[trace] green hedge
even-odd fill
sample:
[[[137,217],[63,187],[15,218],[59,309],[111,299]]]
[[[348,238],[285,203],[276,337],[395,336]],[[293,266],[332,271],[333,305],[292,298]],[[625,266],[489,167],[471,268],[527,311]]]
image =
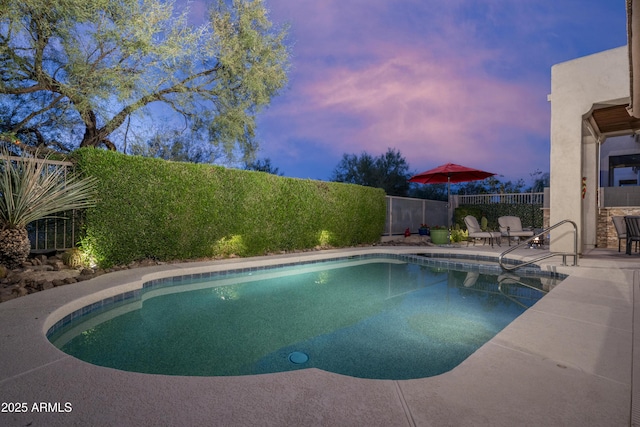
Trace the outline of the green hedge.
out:
[[[384,190],[354,185],[282,177],[271,174],[199,164],[172,162],[88,148],[79,150],[73,155],[82,174],[98,177],[99,182],[97,206],[87,211],[85,236],[81,243],[83,249],[91,254],[102,267],[150,257],[161,260],[205,258],[230,255],[249,256],[289,250],[313,248],[318,246],[343,247],[378,242],[384,227],[386,206]]]
[[[463,229],[467,229],[464,223],[464,217],[468,215],[474,215],[480,222],[483,212],[487,218],[489,230],[499,230],[498,219],[501,216],[518,216],[521,220],[523,227],[543,228],[543,216],[542,205],[503,204],[484,204],[482,205],[462,205],[455,209],[454,216],[454,223],[458,225]]]

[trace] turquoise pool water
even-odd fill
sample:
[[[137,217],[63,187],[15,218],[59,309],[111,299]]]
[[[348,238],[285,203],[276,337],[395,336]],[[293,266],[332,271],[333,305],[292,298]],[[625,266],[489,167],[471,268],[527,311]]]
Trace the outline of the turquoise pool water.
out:
[[[139,292],[116,298],[99,308],[89,307],[84,315],[58,325],[48,335],[50,340],[64,352],[90,363],[128,371],[172,375],[209,376],[249,375],[295,370],[313,367],[354,377],[384,379],[409,379],[438,375],[454,368],[545,294],[537,290],[546,286],[540,278],[523,278],[434,266],[409,262],[399,259],[374,258],[341,261],[219,275],[215,278],[191,277],[151,283]]]

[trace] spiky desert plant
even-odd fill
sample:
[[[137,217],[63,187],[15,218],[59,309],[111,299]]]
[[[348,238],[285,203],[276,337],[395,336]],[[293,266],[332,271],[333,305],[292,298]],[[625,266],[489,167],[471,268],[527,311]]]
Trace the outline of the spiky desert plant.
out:
[[[94,206],[95,178],[82,178],[66,171],[65,167],[46,163],[48,156],[41,160],[24,154],[19,157],[10,157],[5,149],[0,151],[0,235],[0,263],[9,268],[16,268],[26,260],[30,251],[30,244],[26,227],[30,223],[40,219],[60,217],[61,212]]]

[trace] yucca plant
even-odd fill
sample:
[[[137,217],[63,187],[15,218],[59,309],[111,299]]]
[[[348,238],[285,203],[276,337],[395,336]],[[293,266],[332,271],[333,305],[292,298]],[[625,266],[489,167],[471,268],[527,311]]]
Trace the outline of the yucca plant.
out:
[[[28,257],[30,250],[30,243],[26,227],[30,223],[39,219],[56,218],[64,211],[94,206],[95,178],[82,178],[66,172],[66,168],[45,163],[48,157],[37,159],[24,154],[18,158],[10,158],[6,150],[0,150],[0,221],[0,263],[9,268],[19,267]]]

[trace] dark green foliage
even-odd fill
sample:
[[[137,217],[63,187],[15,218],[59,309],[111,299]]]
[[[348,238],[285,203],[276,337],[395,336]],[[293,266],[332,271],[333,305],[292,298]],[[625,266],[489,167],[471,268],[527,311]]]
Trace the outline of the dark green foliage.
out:
[[[242,256],[261,255],[266,253],[323,246],[341,247],[378,241],[383,230],[385,218],[385,196],[382,190],[352,185],[281,177],[272,174],[200,164],[170,162],[88,148],[79,150],[75,154],[81,173],[99,178],[97,206],[86,212],[86,236],[82,242],[83,248],[94,256],[100,265],[106,266],[149,257],[165,260],[222,256],[233,254]]]
[[[263,172],[270,173],[276,175],[283,176],[284,174],[279,172],[279,168],[272,165],[270,157],[263,159],[257,159],[253,161],[246,162],[245,166],[245,170],[250,170]]]
[[[501,216],[518,216],[521,220],[522,226],[525,227],[543,228],[543,216],[542,205],[518,204],[484,204],[480,205],[462,205],[455,209],[454,216],[454,224],[466,229],[463,218],[467,215],[474,215],[480,223],[483,212],[488,221],[488,230],[499,230],[498,219]]]
[[[447,201],[448,196],[447,189],[447,184],[428,184],[410,183],[410,186],[408,196],[414,198],[433,200]]]
[[[409,188],[409,184],[408,180],[411,176],[407,162],[402,156],[399,150],[389,148],[386,153],[374,158],[369,154],[364,152],[359,156],[352,154],[343,154],[343,158],[333,172],[331,180],[333,181],[356,184],[384,189],[387,195],[396,196],[407,196]]]
[[[68,152],[77,147],[104,147],[126,149],[131,140],[135,143],[141,128],[147,128],[151,118],[170,133],[166,136],[158,133],[160,149],[139,144],[144,152],[154,155],[201,158],[222,154],[232,163],[238,155],[243,160],[253,158],[259,145],[255,137],[256,116],[286,85],[289,66],[289,48],[285,42],[288,29],[272,26],[264,0],[222,0],[206,2],[210,10],[197,13],[202,22],[194,26],[188,4],[159,0],[86,1],[82,0],[24,0],[0,2],[0,55],[2,59],[0,86],[0,131],[16,134],[23,144]],[[186,131],[197,137],[186,141],[173,137]],[[210,142],[214,149],[198,148],[198,141]]]

